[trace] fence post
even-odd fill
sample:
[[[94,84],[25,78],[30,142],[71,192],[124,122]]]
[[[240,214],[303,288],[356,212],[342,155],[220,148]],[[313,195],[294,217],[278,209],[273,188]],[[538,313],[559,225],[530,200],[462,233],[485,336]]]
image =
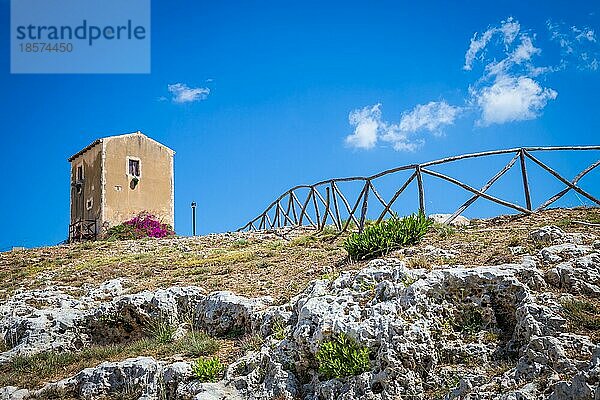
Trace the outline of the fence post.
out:
[[[342,230],[342,225],[341,220],[340,213],[338,205],[337,198],[334,186],[334,181],[332,180],[330,186],[331,184],[331,193],[333,197],[333,201],[335,212],[335,217],[336,215],[335,222],[336,226],[338,230]]]
[[[519,154],[521,170],[523,185],[526,203],[526,206],[527,210],[531,211],[532,209],[528,180],[526,169],[526,165],[524,151],[523,149],[520,149]]]
[[[311,192],[313,200],[313,204],[315,211],[316,228],[318,232],[319,231],[321,230],[320,222],[321,218],[320,217],[320,213],[316,196],[315,191],[319,189],[317,189],[313,187],[311,190]]]
[[[328,187],[326,187],[326,195],[325,210],[322,221],[321,225],[321,229],[323,229],[325,226],[327,219],[328,213],[330,209],[330,188]],[[335,224],[335,219],[334,222]]]
[[[283,208],[281,201],[285,194],[276,200],[276,208],[273,222],[268,212],[272,210],[272,205],[254,220],[238,230],[249,228],[257,229],[252,222],[258,223],[258,229],[280,225],[286,226],[288,221],[295,225],[303,225],[304,218],[319,230],[327,223],[327,212],[331,215],[333,222],[342,232],[346,230],[351,222],[355,223],[360,231],[364,230],[368,209],[368,192],[372,189],[375,196],[385,207],[377,221],[381,221],[390,210],[392,205],[413,179],[417,179],[420,212],[426,213],[423,173],[444,180],[474,194],[446,220],[451,221],[479,198],[482,198],[526,214],[533,213],[532,200],[527,171],[527,158],[545,170],[568,187],[543,202],[535,211],[544,209],[571,190],[580,194],[595,203],[600,205],[600,200],[576,185],[580,179],[600,165],[600,159],[594,162],[570,181],[566,179],[557,172],[533,156],[530,152],[539,151],[585,150],[600,150],[600,145],[586,146],[522,147],[466,154],[440,159],[419,164],[411,164],[386,170],[368,177],[360,176],[321,181],[311,186],[305,185],[296,186],[289,191],[290,198],[287,209]],[[484,157],[510,153],[513,157],[509,163],[493,177],[479,190],[467,185],[452,177],[428,169],[428,167],[465,159]],[[487,194],[486,191],[505,173],[516,163],[518,158],[520,162],[521,176],[526,208]],[[413,171],[409,178],[387,203],[376,189],[372,181],[384,176],[401,171]],[[352,207],[341,191],[337,186],[337,182],[361,182],[366,182]],[[292,190],[306,188],[310,191],[302,204]],[[348,212],[348,220],[343,222],[338,203],[338,195]],[[315,210],[316,221],[312,221],[308,207],[312,199]],[[70,237],[77,241],[76,227],[80,229],[80,225],[70,227]],[[325,213],[321,215],[316,195],[325,206]],[[319,186],[326,186],[326,200],[318,190]],[[301,213],[296,215],[296,202]],[[361,216],[357,216],[358,207],[361,207]],[[281,217],[286,219],[282,224]]]
[[[367,211],[368,205],[368,201],[369,185],[370,181],[366,179],[365,184],[365,186],[363,190],[364,192],[363,204],[362,204],[360,221],[359,226],[359,233],[363,231],[364,228]]]
[[[425,206],[424,191],[422,177],[421,170],[421,166],[418,164],[415,168],[416,175],[417,179],[419,198],[419,208],[422,213],[425,214]]]

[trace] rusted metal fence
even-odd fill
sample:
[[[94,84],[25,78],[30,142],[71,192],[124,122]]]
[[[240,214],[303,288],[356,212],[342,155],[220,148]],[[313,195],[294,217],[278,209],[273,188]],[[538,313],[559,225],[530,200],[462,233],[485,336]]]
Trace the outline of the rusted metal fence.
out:
[[[96,240],[98,236],[98,223],[97,219],[88,219],[84,220],[79,220],[69,225],[69,231],[68,242],[71,243],[82,241],[91,240]]]
[[[331,179],[318,182],[312,185],[301,185],[291,188],[276,199],[262,213],[242,227],[238,231],[249,231],[271,229],[287,226],[311,225],[320,231],[329,221],[338,231],[345,231],[353,222],[362,232],[368,212],[372,195],[383,209],[376,221],[380,221],[388,215],[393,215],[393,205],[412,182],[416,181],[418,192],[419,209],[425,212],[425,190],[423,180],[424,174],[450,183],[471,194],[470,198],[458,207],[454,213],[445,221],[449,223],[471,206],[477,199],[481,198],[522,213],[532,213],[546,208],[572,190],[599,206],[599,199],[576,185],[583,177],[600,165],[600,159],[594,162],[580,172],[570,181],[534,156],[535,152],[580,151],[599,151],[600,146],[566,146],[564,147],[538,147],[516,148],[475,153],[460,155],[423,163],[403,166],[387,170],[368,177],[355,177]],[[448,175],[434,171],[429,167],[472,158],[482,158],[502,154],[513,154],[513,158],[478,190]],[[536,164],[563,184],[565,188],[553,195],[534,208],[532,204],[527,166],[528,162]],[[487,193],[497,180],[510,170],[518,161],[522,180],[521,186],[525,200],[525,207],[513,203]],[[389,200],[384,199],[377,190],[375,185],[378,179],[402,171],[412,172],[408,178],[397,190]],[[349,201],[339,187],[341,182],[353,182],[362,188],[355,200]],[[308,192],[305,196],[300,192]]]

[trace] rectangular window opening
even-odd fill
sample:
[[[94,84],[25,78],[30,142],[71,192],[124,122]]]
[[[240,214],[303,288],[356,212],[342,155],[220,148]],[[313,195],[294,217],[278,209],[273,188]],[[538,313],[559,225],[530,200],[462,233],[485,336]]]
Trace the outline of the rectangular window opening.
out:
[[[137,177],[141,176],[140,175],[140,161],[138,160],[133,159],[129,159],[129,175]]]

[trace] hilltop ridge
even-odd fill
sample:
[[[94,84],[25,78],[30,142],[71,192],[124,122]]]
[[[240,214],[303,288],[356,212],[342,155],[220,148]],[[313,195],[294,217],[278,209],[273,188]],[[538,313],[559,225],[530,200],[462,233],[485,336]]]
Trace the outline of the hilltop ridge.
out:
[[[460,398],[470,393],[483,398],[589,398],[600,393],[597,382],[600,375],[600,277],[599,208],[552,209],[538,214],[473,220],[465,227],[433,226],[420,244],[400,249],[378,260],[350,263],[341,245],[344,237],[335,238],[333,230],[285,229],[272,232],[218,234],[192,238],[84,243],[1,253],[0,258],[4,283],[0,308],[0,328],[5,344],[0,357],[1,398],[91,398],[306,399],[380,399],[401,395],[416,399]],[[322,346],[339,346],[351,339],[367,357],[347,375],[325,374],[322,363],[339,361],[323,358]],[[215,371],[213,384],[199,378],[195,363],[218,356],[225,372]]]

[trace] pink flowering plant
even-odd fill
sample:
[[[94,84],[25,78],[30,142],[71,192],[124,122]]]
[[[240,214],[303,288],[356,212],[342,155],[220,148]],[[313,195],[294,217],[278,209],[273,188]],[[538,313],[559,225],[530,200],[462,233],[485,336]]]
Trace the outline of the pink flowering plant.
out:
[[[106,238],[109,240],[115,240],[138,239],[147,237],[162,238],[175,235],[175,233],[170,225],[163,223],[154,215],[145,211],[143,211],[131,219],[126,221],[121,224],[112,227],[108,230]]]

